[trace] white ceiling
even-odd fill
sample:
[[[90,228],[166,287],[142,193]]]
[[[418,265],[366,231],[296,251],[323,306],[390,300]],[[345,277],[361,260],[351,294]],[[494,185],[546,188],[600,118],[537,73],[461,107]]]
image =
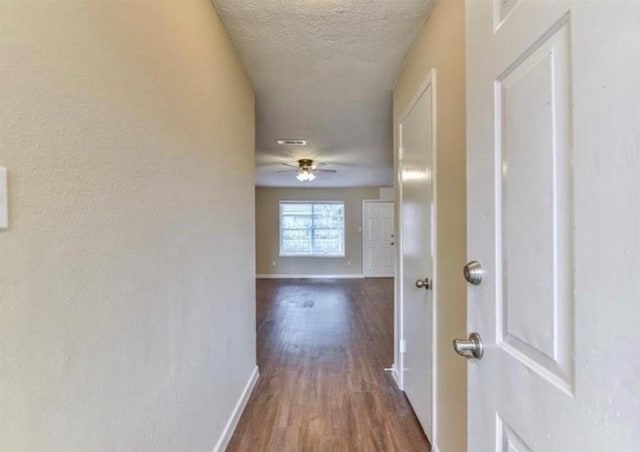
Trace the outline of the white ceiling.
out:
[[[256,93],[256,186],[297,186],[314,187],[375,186],[392,185],[392,85],[400,70],[403,61],[433,5],[434,0],[212,0],[252,80]],[[320,173],[314,182],[304,184],[296,180],[295,172],[281,173],[276,172],[287,168],[280,163],[295,163],[298,158],[311,158],[327,163],[326,168],[339,170],[334,174]],[[287,147],[274,143],[277,138],[307,139],[306,147]]]

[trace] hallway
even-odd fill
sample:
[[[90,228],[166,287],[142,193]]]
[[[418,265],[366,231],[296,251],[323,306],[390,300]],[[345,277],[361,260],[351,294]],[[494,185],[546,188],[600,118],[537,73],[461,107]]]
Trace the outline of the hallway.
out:
[[[429,445],[408,403],[391,378],[382,370],[393,362],[393,279],[350,279],[346,280],[257,280],[257,334],[258,360],[261,376],[234,434],[227,451],[427,451]]]

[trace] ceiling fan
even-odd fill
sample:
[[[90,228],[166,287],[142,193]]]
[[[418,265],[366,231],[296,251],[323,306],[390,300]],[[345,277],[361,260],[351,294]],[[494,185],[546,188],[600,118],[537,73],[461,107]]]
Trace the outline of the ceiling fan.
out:
[[[291,172],[295,171],[298,173],[296,177],[299,181],[304,182],[309,182],[315,179],[315,172],[336,173],[338,170],[330,169],[318,169],[319,166],[326,166],[326,163],[322,162],[315,162],[311,159],[298,159],[298,165],[294,165],[286,163],[281,164],[295,169],[277,171],[280,172]]]

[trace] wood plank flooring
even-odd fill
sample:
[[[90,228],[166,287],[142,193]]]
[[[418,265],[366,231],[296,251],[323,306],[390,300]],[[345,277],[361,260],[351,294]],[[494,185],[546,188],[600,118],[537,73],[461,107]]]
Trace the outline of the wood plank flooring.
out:
[[[257,352],[261,376],[226,451],[347,451],[351,452],[392,451],[429,451],[430,447],[407,400],[383,368],[392,366],[393,357],[393,279],[361,279],[357,280],[257,280]]]

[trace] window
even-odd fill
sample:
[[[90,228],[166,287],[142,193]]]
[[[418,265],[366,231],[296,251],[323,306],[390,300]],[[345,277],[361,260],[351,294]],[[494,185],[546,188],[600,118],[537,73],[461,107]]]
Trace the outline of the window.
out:
[[[345,227],[344,202],[301,202],[281,201],[280,206],[280,256],[341,257],[345,257]]]

